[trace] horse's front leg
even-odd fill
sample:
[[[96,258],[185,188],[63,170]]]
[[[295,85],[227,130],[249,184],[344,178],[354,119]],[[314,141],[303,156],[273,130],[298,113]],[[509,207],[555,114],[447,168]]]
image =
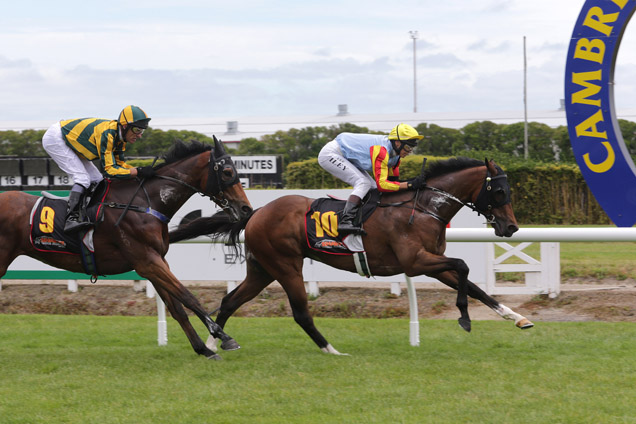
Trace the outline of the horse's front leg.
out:
[[[514,321],[516,326],[521,329],[533,328],[534,324],[524,316],[514,311],[510,308],[491,297],[475,284],[469,280],[467,280],[468,295],[473,298],[480,301],[494,311],[500,316],[505,319]],[[445,272],[433,277],[452,288],[457,289],[457,276],[451,272]]]
[[[203,342],[191,324],[189,320],[186,312],[180,303],[170,296],[170,294],[162,288],[155,287],[155,289],[166,305],[172,316],[180,325],[187,337],[196,353],[204,356],[209,359],[219,360],[222,358],[207,347]]]
[[[454,272],[456,276],[456,281],[457,298],[456,303],[461,315],[458,321],[461,327],[467,332],[471,332],[471,321],[468,312],[468,302],[467,298],[468,290],[468,275],[469,269],[465,262],[461,259],[448,257],[434,254],[422,249],[415,256],[413,262],[403,265],[405,273],[410,276],[425,275],[435,278],[439,274],[450,271]]]
[[[151,281],[157,290],[163,290],[180,303],[195,313],[204,324],[212,335],[223,340],[221,347],[225,350],[234,350],[240,348],[239,344],[235,340],[225,333],[221,327],[212,320],[199,302],[179,281],[169,269],[167,262],[156,254],[153,259],[151,254],[151,258],[147,258],[143,263],[135,267],[135,269],[139,275]]]

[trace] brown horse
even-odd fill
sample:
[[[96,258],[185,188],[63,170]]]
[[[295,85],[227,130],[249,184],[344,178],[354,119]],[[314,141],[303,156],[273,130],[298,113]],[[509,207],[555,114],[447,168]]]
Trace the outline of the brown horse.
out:
[[[409,276],[425,275],[435,278],[458,291],[457,305],[461,313],[459,323],[466,331],[470,331],[470,320],[467,310],[467,295],[479,300],[507,319],[513,319],[519,328],[529,328],[534,325],[525,318],[493,299],[467,278],[469,270],[463,259],[444,257],[446,226],[461,207],[466,206],[486,216],[498,236],[509,237],[519,229],[510,202],[510,189],[505,173],[492,161],[483,162],[465,158],[457,158],[431,164],[426,174],[427,187],[419,191],[403,191],[382,195],[379,206],[364,224],[367,235],[362,236],[371,273],[380,277],[404,273]],[[308,257],[339,269],[356,272],[352,255],[333,255],[318,252],[309,248],[305,233],[305,215],[313,200],[295,195],[282,197],[257,210],[250,216],[233,224],[222,212],[210,218],[200,218],[170,232],[170,243],[204,234],[227,237],[236,247],[241,229],[245,229],[245,242],[247,253],[247,275],[245,280],[223,299],[216,322],[223,327],[234,311],[258,294],[273,281],[277,280],[287,293],[295,320],[324,352],[338,354],[316,328],[309,312],[302,271],[303,258]]]
[[[167,222],[194,193],[199,193],[208,197],[223,208],[229,216],[236,220],[249,215],[253,211],[239,181],[235,167],[219,141],[215,140],[215,146],[194,141],[189,143],[177,141],[164,157],[165,162],[156,167],[157,176],[146,181],[134,179],[113,181],[103,202],[104,208],[103,220],[94,230],[94,244],[96,268],[100,274],[107,275],[117,274],[134,270],[142,277],[151,281],[173,317],[178,321],[196,353],[215,359],[221,358],[208,348],[193,328],[183,307],[190,309],[202,320],[209,332],[223,341],[222,348],[229,350],[238,349],[239,345],[214,322],[196,298],[184,287],[170,270],[165,258],[169,247]],[[85,273],[80,255],[37,251],[30,241],[30,214],[39,197],[22,192],[13,191],[0,193],[0,246],[0,278],[5,274],[9,265],[20,255],[26,255],[53,266],[75,272]]]

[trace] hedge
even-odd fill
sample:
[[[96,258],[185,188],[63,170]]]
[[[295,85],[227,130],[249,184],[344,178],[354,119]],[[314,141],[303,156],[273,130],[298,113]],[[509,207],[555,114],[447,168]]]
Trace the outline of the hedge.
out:
[[[512,202],[516,217],[520,225],[605,225],[612,223],[592,195],[577,166],[572,164],[553,164],[529,165],[521,163],[507,164],[498,163],[506,171],[511,186]],[[344,188],[349,187],[322,169],[315,158],[303,161],[290,163],[287,167],[285,173],[286,188],[295,189]],[[402,178],[412,178],[420,173],[423,156],[412,155],[403,160],[400,169]],[[429,157],[429,161],[440,159]]]

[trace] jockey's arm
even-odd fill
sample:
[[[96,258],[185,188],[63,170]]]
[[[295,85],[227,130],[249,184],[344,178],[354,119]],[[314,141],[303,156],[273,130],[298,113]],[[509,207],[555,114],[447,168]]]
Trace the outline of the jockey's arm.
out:
[[[401,183],[396,181],[392,181],[388,178],[393,175],[393,170],[388,166],[389,156],[387,150],[382,146],[377,145],[370,148],[373,170],[373,174],[378,190],[384,192],[392,192],[407,188],[402,188],[403,184],[406,185],[406,183]]]
[[[114,142],[114,138],[112,134],[104,134],[102,141],[102,145],[101,158],[100,158],[103,171],[110,177],[119,179],[123,179],[135,177],[137,173],[137,169],[125,163],[122,153],[114,150],[115,149]]]

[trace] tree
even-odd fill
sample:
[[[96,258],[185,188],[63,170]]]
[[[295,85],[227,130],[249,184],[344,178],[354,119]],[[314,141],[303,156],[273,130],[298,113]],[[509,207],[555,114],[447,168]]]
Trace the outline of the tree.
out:
[[[461,129],[462,135],[461,142],[457,143],[453,146],[453,154],[460,154],[465,151],[470,150],[495,151],[501,146],[502,130],[502,125],[496,124],[490,121],[481,121],[468,124]]]
[[[460,141],[462,136],[460,130],[445,128],[441,127],[435,124],[430,124],[422,123],[417,126],[416,129],[420,135],[424,136],[415,149],[415,154],[420,154],[438,156],[451,156],[453,153],[453,145]]]
[[[575,160],[570,140],[568,129],[566,126],[558,126],[554,131],[554,139],[556,146],[557,153],[558,157],[558,161],[564,163],[571,162],[575,162]]]
[[[133,144],[127,143],[126,150],[126,156],[160,156],[169,150],[176,140],[190,141],[194,139],[206,143],[213,144],[213,139],[201,133],[185,130],[170,130],[166,131],[150,128],[145,131],[142,139]]]
[[[47,155],[43,148],[41,141],[45,130],[25,130],[20,132],[12,131],[0,131],[0,155],[11,155],[20,157],[37,156],[47,156]]]
[[[551,162],[556,160],[557,145],[556,134],[555,130],[547,125],[536,122],[530,122],[528,125],[528,159]],[[522,158],[524,157],[524,143],[525,131],[523,122],[503,126],[501,133],[501,144],[499,148],[502,152]]]
[[[632,159],[636,158],[636,124],[635,122],[619,119],[618,121],[619,125],[622,135],[624,141],[627,149]]]
[[[235,151],[235,154],[240,155],[260,155],[267,154],[267,148],[264,142],[260,141],[253,137],[242,139],[238,147]]]
[[[348,123],[342,123],[330,126],[327,130],[325,135],[329,141],[333,140],[339,134],[344,132],[355,133],[371,133],[367,127],[361,127],[354,124]]]

